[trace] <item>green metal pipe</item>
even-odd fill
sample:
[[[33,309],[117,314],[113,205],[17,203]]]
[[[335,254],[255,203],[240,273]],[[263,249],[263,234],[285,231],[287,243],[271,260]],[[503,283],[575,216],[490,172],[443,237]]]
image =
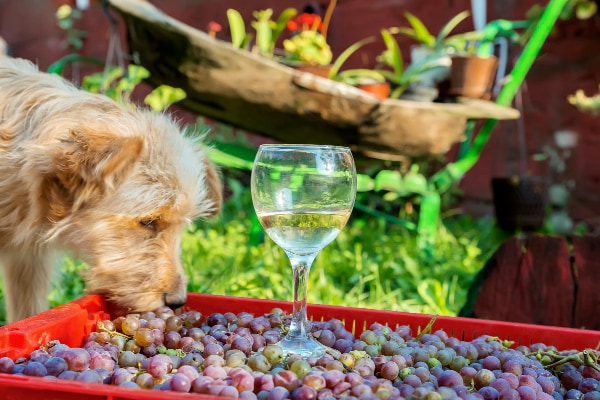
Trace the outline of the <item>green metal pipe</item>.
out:
[[[520,86],[531,67],[560,14],[568,0],[550,0],[543,13],[529,40],[526,44],[522,53],[497,97],[496,103],[505,106],[510,106]],[[472,146],[463,158],[449,164],[432,177],[432,181],[439,193],[449,189],[454,182],[462,178],[466,172],[472,168],[479,159],[485,145],[488,141],[492,131],[498,121],[494,119],[488,119],[484,123],[474,140]]]

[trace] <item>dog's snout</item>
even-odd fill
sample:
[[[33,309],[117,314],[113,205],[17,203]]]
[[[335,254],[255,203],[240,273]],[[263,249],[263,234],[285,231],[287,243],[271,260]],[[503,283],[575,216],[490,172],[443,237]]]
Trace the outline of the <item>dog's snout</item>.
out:
[[[186,294],[180,295],[182,294],[166,293],[165,292],[164,299],[164,304],[172,309],[175,309],[184,306],[187,300],[187,298]]]

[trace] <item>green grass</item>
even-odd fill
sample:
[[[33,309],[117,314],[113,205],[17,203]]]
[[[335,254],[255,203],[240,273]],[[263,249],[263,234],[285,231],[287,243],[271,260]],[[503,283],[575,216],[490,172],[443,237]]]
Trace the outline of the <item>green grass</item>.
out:
[[[465,302],[469,284],[499,242],[494,238],[493,221],[488,220],[476,221],[463,217],[445,220],[428,251],[418,252],[416,232],[355,211],[349,223],[336,240],[324,249],[315,260],[309,278],[308,301],[313,303],[449,315],[456,315]],[[254,214],[248,189],[234,179],[228,183],[234,193],[226,203],[222,214],[218,219],[208,222],[198,221],[185,231],[182,242],[182,258],[189,280],[188,291],[214,294],[283,300],[292,300],[292,271],[285,253],[265,236]],[[78,273],[86,266],[66,256],[48,298],[52,307],[72,300],[84,294],[84,285]],[[0,292],[0,323],[5,320],[3,297]]]

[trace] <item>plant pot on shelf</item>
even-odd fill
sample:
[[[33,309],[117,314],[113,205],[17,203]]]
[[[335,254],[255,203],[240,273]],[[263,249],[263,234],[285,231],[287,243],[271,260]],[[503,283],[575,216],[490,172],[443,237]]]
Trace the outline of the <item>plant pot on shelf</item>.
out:
[[[287,65],[299,71],[311,73],[318,76],[329,79],[330,75],[332,66],[331,64],[326,65],[305,63],[284,63]]]
[[[452,64],[450,74],[450,86],[448,93],[453,96],[461,96],[471,98],[484,99],[488,100],[491,98],[493,86],[498,66],[498,58],[494,55],[483,57],[474,55],[462,56],[457,55],[452,57]]]
[[[547,193],[547,183],[542,178],[529,176],[513,176],[509,177],[500,177],[492,178],[492,186],[493,200],[497,224],[502,230],[513,232],[518,229],[525,231],[533,231],[541,229],[544,225],[546,215]]]
[[[386,82],[377,82],[366,82],[356,83],[356,87],[362,90],[371,94],[381,100],[384,100],[388,98],[390,93],[390,84]]]

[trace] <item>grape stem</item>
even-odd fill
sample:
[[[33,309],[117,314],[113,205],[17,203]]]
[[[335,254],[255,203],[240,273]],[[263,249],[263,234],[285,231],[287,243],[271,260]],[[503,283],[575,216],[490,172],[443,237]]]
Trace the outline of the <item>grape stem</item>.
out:
[[[545,365],[545,369],[549,369],[573,362],[579,365],[588,366],[600,372],[600,366],[598,365],[599,357],[595,351],[591,349],[585,349],[585,350],[567,355],[562,355],[554,352],[540,351],[529,353],[528,356],[534,355],[540,357],[547,356],[551,358],[552,362],[549,364]]]
[[[434,314],[431,319],[426,326],[414,339],[415,342],[419,342],[422,337],[427,333],[431,333],[432,331],[433,324],[434,324],[438,316],[438,314]]]
[[[128,340],[132,339],[132,336],[127,335],[123,333],[116,331],[117,330],[112,331],[104,327],[104,325],[99,322],[98,322],[96,327],[98,331],[103,332],[107,332],[111,337],[118,336],[124,337],[124,338]]]

